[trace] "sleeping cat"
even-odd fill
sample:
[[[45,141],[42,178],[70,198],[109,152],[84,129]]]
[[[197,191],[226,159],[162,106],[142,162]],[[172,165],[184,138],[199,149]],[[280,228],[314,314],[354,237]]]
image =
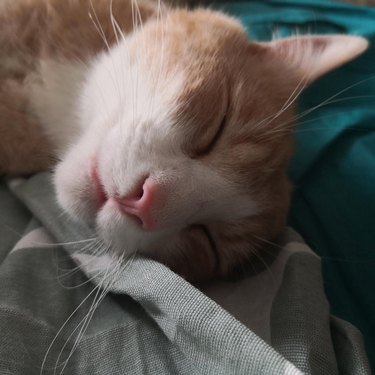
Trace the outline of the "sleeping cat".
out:
[[[163,262],[190,281],[199,281],[224,275],[249,258],[280,233],[285,225],[289,202],[290,186],[285,172],[292,152],[292,131],[295,117],[293,104],[303,88],[323,74],[356,57],[367,48],[367,40],[353,36],[305,36],[260,43],[248,40],[243,26],[236,20],[220,12],[201,9],[193,10],[173,9],[153,1],[109,0],[23,0],[3,3],[0,18],[0,126],[1,136],[0,167],[4,173],[27,173],[47,168],[50,160],[45,157],[48,152],[60,160],[54,168],[54,180],[58,202],[71,217],[92,225],[114,254],[130,255],[136,252]]]

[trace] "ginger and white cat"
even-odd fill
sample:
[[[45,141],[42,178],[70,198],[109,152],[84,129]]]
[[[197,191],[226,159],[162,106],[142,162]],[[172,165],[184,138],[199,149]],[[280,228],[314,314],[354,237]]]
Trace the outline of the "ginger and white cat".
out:
[[[45,156],[48,151],[60,159],[55,168],[54,179],[59,203],[69,215],[96,227],[98,236],[103,239],[113,253],[129,255],[137,252],[163,262],[192,282],[224,275],[249,258],[283,230],[288,209],[290,189],[286,171],[291,154],[295,99],[305,86],[325,73],[354,58],[366,49],[368,43],[361,37],[336,35],[296,37],[263,43],[249,41],[242,25],[236,20],[222,13],[209,10],[172,9],[153,1],[109,0],[23,0],[4,4],[0,18],[0,126],[1,136],[0,167],[4,173],[27,173],[46,168],[49,162]]]

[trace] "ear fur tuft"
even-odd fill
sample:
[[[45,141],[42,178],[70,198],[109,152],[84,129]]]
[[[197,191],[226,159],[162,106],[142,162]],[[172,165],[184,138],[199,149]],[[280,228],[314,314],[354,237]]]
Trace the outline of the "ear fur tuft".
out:
[[[321,76],[351,60],[363,53],[368,47],[368,42],[365,38],[356,36],[334,35],[328,35],[324,36],[299,36],[282,39],[276,41],[261,43],[275,59],[281,60],[288,66],[294,69],[298,75],[308,83],[312,82]]]

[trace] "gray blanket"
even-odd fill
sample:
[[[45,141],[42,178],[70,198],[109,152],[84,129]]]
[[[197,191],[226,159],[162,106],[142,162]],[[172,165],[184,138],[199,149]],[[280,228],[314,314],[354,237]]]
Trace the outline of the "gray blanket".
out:
[[[69,221],[56,205],[49,174],[40,174],[28,180],[15,180],[8,182],[12,194],[3,182],[0,187],[0,374],[216,374],[370,374],[361,334],[351,325],[330,315],[328,303],[324,294],[320,260],[294,231],[288,229],[281,240],[278,255],[273,262],[253,271],[250,265],[237,280],[214,282],[197,287],[190,284],[159,263],[139,257],[134,257],[121,266],[104,252],[102,244],[96,240],[90,230]]]

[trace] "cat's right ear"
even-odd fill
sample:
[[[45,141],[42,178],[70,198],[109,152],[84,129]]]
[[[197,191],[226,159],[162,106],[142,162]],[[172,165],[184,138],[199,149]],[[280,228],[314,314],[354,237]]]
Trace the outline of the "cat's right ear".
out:
[[[256,44],[267,54],[267,58],[271,58],[284,64],[292,69],[300,80],[304,80],[306,84],[310,83],[321,76],[355,58],[364,52],[368,46],[368,41],[361,37],[356,36],[334,35],[318,36],[298,36],[267,42]]]

